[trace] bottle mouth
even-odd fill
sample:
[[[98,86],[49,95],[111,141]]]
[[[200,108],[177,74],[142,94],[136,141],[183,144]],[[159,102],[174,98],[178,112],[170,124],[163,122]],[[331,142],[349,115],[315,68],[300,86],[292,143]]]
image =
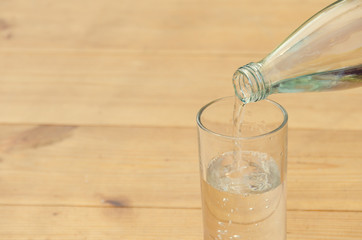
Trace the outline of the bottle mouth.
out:
[[[233,83],[235,94],[242,102],[246,103],[251,102],[255,102],[266,98],[267,94],[267,86],[266,86],[262,75],[260,71],[261,65],[258,63],[254,63],[252,62],[248,64],[241,67],[234,73],[233,78]]]

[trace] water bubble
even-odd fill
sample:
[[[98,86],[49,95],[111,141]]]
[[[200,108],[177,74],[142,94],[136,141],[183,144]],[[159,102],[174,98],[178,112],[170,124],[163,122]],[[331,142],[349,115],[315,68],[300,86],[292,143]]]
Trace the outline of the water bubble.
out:
[[[223,202],[227,202],[228,200],[228,198],[223,198]]]
[[[220,229],[216,231],[220,234],[218,235],[225,234],[229,231],[227,230],[223,230]]]
[[[238,235],[233,235],[234,238],[240,238],[242,236]]]
[[[266,205],[265,208],[268,209],[269,207],[269,205]]]
[[[249,209],[250,211],[254,210],[254,208],[250,207]]]

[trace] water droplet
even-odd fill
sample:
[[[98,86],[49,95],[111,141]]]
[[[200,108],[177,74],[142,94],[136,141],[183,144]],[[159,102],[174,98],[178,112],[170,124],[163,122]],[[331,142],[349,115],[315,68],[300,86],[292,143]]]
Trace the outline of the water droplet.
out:
[[[229,200],[227,198],[223,198],[223,202],[227,202]]]
[[[238,235],[233,235],[234,238],[240,238],[242,236]]]
[[[269,207],[269,205],[266,205],[265,208],[268,209]]]
[[[230,221],[229,219],[228,224],[231,225],[232,223],[231,219]]]
[[[230,212],[233,213],[234,211],[234,209],[231,209]]]
[[[250,207],[249,209],[250,211],[254,210],[254,208]]]
[[[267,198],[266,197],[265,202],[268,202],[270,200]]]

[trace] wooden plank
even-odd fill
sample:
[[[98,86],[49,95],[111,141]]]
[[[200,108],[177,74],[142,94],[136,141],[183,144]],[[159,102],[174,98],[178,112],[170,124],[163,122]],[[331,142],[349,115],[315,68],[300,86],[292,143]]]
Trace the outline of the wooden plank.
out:
[[[10,240],[47,239],[52,240],[61,240],[65,239],[74,240],[118,239],[137,240],[135,239],[154,240],[173,239],[198,240],[202,238],[202,222],[200,209],[186,209],[108,208],[63,207],[0,206],[0,210],[3,217],[0,218],[0,238]],[[320,212],[288,211],[288,239],[295,240],[301,239],[306,240],[328,239],[345,240],[361,240],[362,232],[360,227],[362,216],[362,212]]]
[[[361,239],[362,235],[361,225],[362,221],[362,212],[334,212],[312,211],[313,212],[305,211],[288,211],[287,217],[288,221],[287,232],[288,230],[288,239],[303,240],[337,239],[343,240],[352,239]]]
[[[312,15],[332,2],[328,0],[311,1],[285,0],[261,1],[247,0],[241,2],[236,0],[228,1],[197,1],[157,0],[136,3],[131,0],[122,0],[90,1],[86,3],[69,0],[50,2],[46,0],[40,0],[35,4],[26,0],[0,1],[1,30],[0,34],[1,48],[5,49],[14,48],[18,49],[25,48],[38,49],[81,48],[123,49],[140,51],[167,51],[171,50],[194,51],[269,52],[291,33],[295,29]]]
[[[90,125],[179,126],[195,126],[195,116],[200,107],[216,98],[234,94],[230,77],[236,68],[252,59],[259,59],[260,56],[229,55],[165,54],[161,55],[100,51],[70,51],[66,52],[50,51],[39,52],[35,51],[1,51],[0,57],[7,60],[0,62],[0,108],[1,114],[0,123],[12,123]],[[296,128],[339,129],[362,130],[362,116],[359,103],[362,102],[362,92],[361,88],[352,90],[323,93],[283,94],[271,97],[285,106],[289,113],[289,127]]]
[[[179,207],[189,204],[199,207],[199,179],[197,155],[196,133],[195,129],[120,128],[76,128],[49,126],[41,127],[14,127],[14,131],[2,134],[1,155],[2,159],[0,182],[2,195],[0,198],[3,203],[36,204],[87,205],[97,206],[108,205],[113,202],[119,202],[119,205],[160,207],[169,206]]]
[[[67,239],[72,240],[121,239],[134,240],[142,239],[146,240],[181,239],[188,239],[192,240],[201,239],[201,209],[156,209],[118,208],[52,207],[29,207],[17,206],[15,207],[0,207],[1,214],[7,218],[2,217],[0,221],[0,238],[10,240],[46,239],[53,240]]]
[[[0,126],[0,193],[1,191],[0,204],[88,206],[107,206],[114,205],[134,207],[183,207],[196,208],[200,207],[200,197],[196,130],[192,128],[169,128],[89,127],[48,126]],[[362,190],[361,131],[348,131],[298,130],[290,129],[290,135],[288,173],[288,209],[331,210],[353,210],[360,211],[362,207]]]
[[[249,61],[261,59],[307,18],[332,1],[292,0],[199,1],[158,0],[137,2],[130,0],[112,0],[80,2],[68,0],[54,1],[0,0],[0,150],[0,239],[13,240],[47,239],[52,240],[140,239],[144,240],[183,239],[201,239],[201,218],[195,115],[201,106],[215,98],[233,94],[230,77],[236,68]],[[288,181],[288,239],[318,240],[325,239],[362,239],[362,205],[362,152],[361,145],[362,139],[361,88],[342,92],[272,96],[288,109],[290,119]]]

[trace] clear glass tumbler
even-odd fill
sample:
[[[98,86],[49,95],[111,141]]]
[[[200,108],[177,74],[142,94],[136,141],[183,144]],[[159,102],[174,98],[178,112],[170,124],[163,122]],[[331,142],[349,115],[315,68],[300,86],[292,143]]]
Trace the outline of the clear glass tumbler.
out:
[[[223,239],[232,240],[236,239],[251,240],[286,240],[286,182],[287,160],[287,113],[283,107],[274,101],[266,100],[247,104],[244,109],[244,115],[241,127],[241,135],[234,136],[233,121],[234,97],[225,97],[214,101],[204,106],[197,114],[201,186],[204,230],[204,240],[219,240]]]

